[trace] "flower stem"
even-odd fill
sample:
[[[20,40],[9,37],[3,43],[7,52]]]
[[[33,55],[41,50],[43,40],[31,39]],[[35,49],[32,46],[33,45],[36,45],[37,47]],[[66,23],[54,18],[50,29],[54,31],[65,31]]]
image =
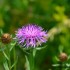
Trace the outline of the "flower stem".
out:
[[[14,63],[16,59],[16,56],[15,45],[13,49],[14,59]],[[14,70],[16,70],[16,63],[14,66]]]
[[[11,70],[11,66],[10,55],[9,56],[9,62],[8,60],[9,66],[9,70]]]
[[[62,65],[64,64],[62,62],[58,63],[60,64],[60,68],[59,66],[60,70],[64,70],[62,68],[64,67]]]
[[[34,70],[34,59],[32,54],[30,54],[29,60],[30,66],[30,70]]]
[[[26,70],[35,70],[35,59],[36,49],[32,48],[34,49],[30,49],[30,53],[27,55],[26,56],[26,61],[27,65],[26,63],[27,67],[26,65]]]
[[[30,70],[35,70],[35,59],[36,49],[32,49],[31,51],[29,60],[30,64]]]
[[[7,51],[9,59],[8,61],[9,69],[10,70],[11,70],[11,63],[10,54],[9,45],[7,48],[8,53]]]

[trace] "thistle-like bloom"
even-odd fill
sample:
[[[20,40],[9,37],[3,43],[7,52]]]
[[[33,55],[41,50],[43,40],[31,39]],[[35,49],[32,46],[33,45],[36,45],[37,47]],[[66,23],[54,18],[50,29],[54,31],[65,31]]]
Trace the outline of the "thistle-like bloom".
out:
[[[29,47],[32,46],[30,47],[35,47],[42,44],[43,42],[44,44],[47,40],[47,35],[46,31],[43,31],[43,28],[39,26],[33,24],[29,24],[25,26],[24,26],[16,31],[16,38],[19,44],[23,46]]]

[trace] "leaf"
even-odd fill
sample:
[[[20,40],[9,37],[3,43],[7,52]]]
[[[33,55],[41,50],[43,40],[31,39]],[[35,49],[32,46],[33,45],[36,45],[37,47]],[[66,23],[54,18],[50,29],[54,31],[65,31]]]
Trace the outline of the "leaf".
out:
[[[15,66],[18,60],[18,56],[16,60],[11,67],[11,69]]]
[[[11,43],[11,46],[10,51],[13,49],[16,43],[15,41],[15,43]]]
[[[30,66],[27,56],[25,54],[26,62],[26,70],[30,70]]]
[[[0,51],[4,51],[5,48],[0,48]]]
[[[47,47],[45,46],[43,47],[37,47],[36,50],[41,50]]]
[[[19,47],[24,53],[29,54],[31,53],[27,52],[27,51],[28,50],[20,47]]]
[[[25,52],[26,54],[30,54],[30,53],[23,49],[22,48],[23,52]]]
[[[3,34],[3,30],[1,28],[0,30],[0,34],[2,35]]]
[[[7,48],[4,47],[2,48],[1,46],[0,51],[3,51]]]
[[[57,56],[54,57],[58,62],[59,60]]]
[[[0,42],[0,51],[4,51],[6,49],[5,45]]]
[[[68,61],[70,58],[70,54],[68,57]]]
[[[9,70],[8,64],[6,60],[3,64],[5,69],[5,70]]]
[[[65,70],[69,70],[69,68],[65,68]]]
[[[59,47],[60,48],[58,48],[60,53],[62,53],[64,48],[61,44]]]
[[[5,52],[3,50],[3,53],[6,59],[9,60],[9,59]]]

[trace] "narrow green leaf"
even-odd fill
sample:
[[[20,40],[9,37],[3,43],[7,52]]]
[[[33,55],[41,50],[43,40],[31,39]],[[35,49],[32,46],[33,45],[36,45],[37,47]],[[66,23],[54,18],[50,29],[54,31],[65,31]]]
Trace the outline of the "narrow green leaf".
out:
[[[60,45],[59,48],[58,48],[60,53],[62,53],[64,48],[62,47],[64,46]]]
[[[68,61],[70,58],[70,54],[68,57]]]
[[[5,45],[0,42],[0,51],[4,51],[6,49]]]
[[[69,70],[69,68],[65,68],[65,70]]]
[[[11,46],[10,51],[13,49],[16,43],[15,41],[15,43],[11,43]]]
[[[0,51],[3,51],[7,48],[4,47],[2,48],[1,46]]]
[[[0,30],[0,34],[2,35],[3,34],[3,30],[1,28]]]
[[[18,60],[18,56],[16,60],[11,67],[11,69],[15,66]]]
[[[37,47],[36,50],[41,50],[46,48],[46,46],[42,47]]]
[[[23,48],[19,47],[24,53],[29,54],[31,53],[28,52],[26,52],[28,51]]]
[[[29,61],[27,57],[28,56],[25,56],[26,60],[26,70],[30,70],[30,66]]]
[[[5,70],[9,70],[8,64],[6,60],[3,64],[5,69]]]
[[[55,60],[59,61],[59,59],[56,55],[55,58],[54,56]]]
[[[3,53],[6,59],[9,60],[9,59],[5,52],[3,50]]]

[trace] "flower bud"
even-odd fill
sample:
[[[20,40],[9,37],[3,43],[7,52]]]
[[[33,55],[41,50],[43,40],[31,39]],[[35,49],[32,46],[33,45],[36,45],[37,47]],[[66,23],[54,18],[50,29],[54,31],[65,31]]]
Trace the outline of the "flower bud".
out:
[[[61,53],[59,56],[59,60],[63,62],[64,61],[66,61],[68,57],[66,53]]]
[[[7,44],[9,44],[11,41],[11,35],[7,33],[6,33],[2,35],[1,38],[2,43]]]

